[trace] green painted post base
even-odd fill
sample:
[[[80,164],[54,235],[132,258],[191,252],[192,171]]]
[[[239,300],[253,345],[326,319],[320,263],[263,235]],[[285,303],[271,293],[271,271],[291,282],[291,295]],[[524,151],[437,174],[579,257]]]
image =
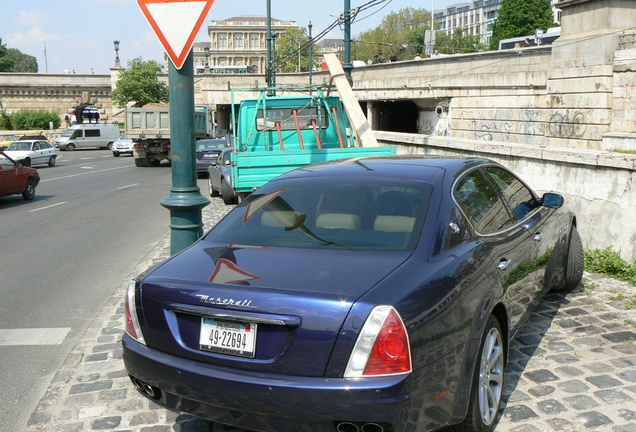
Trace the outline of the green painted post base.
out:
[[[171,238],[170,253],[173,255],[188,247],[198,240],[203,235],[202,209],[208,205],[210,201],[202,195],[198,187],[184,188],[178,188],[172,187],[170,195],[160,204],[170,211],[170,220]]]

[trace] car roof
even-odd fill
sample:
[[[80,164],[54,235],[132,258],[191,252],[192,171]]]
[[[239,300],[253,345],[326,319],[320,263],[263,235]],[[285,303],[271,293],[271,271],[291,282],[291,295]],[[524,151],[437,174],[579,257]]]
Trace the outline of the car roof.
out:
[[[458,174],[476,166],[496,163],[487,159],[475,158],[445,157],[407,155],[396,155],[394,156],[376,156],[357,158],[353,158],[322,162],[304,167],[290,172],[279,177],[287,179],[296,177],[319,176],[331,175],[336,176],[356,176],[360,175],[422,181],[431,183],[441,172],[445,172],[454,177]]]
[[[44,139],[29,139],[27,140],[19,140],[11,142],[13,143],[23,143],[36,142],[40,142],[44,141],[48,142],[48,140]]]

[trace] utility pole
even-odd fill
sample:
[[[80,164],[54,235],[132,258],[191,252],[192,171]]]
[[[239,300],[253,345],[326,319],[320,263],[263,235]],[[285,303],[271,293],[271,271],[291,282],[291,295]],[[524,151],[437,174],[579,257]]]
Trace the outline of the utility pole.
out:
[[[351,70],[353,67],[351,63],[350,53],[351,37],[351,33],[350,0],[345,0],[344,5],[344,63],[343,67],[345,74],[349,77],[351,77]]]

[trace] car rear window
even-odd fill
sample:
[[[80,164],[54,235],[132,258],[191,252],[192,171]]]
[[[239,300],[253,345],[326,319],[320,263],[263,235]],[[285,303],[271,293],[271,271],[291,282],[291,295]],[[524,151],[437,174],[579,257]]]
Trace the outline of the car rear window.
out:
[[[340,248],[356,250],[409,250],[415,247],[429,206],[432,188],[429,184],[415,181],[400,181],[384,178],[323,177],[298,179],[272,182],[251,195],[226,217],[205,237],[209,240],[222,243],[270,247],[318,248]]]

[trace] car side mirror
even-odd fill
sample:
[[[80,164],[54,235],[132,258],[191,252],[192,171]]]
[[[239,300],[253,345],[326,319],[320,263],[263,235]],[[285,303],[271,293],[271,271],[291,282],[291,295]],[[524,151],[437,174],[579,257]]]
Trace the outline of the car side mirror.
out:
[[[542,200],[542,205],[551,208],[559,208],[564,205],[564,200],[563,196],[555,193],[547,193],[543,195]]]
[[[231,161],[230,160],[226,160],[228,161],[225,161],[225,165],[229,165],[227,166],[231,165]]]

